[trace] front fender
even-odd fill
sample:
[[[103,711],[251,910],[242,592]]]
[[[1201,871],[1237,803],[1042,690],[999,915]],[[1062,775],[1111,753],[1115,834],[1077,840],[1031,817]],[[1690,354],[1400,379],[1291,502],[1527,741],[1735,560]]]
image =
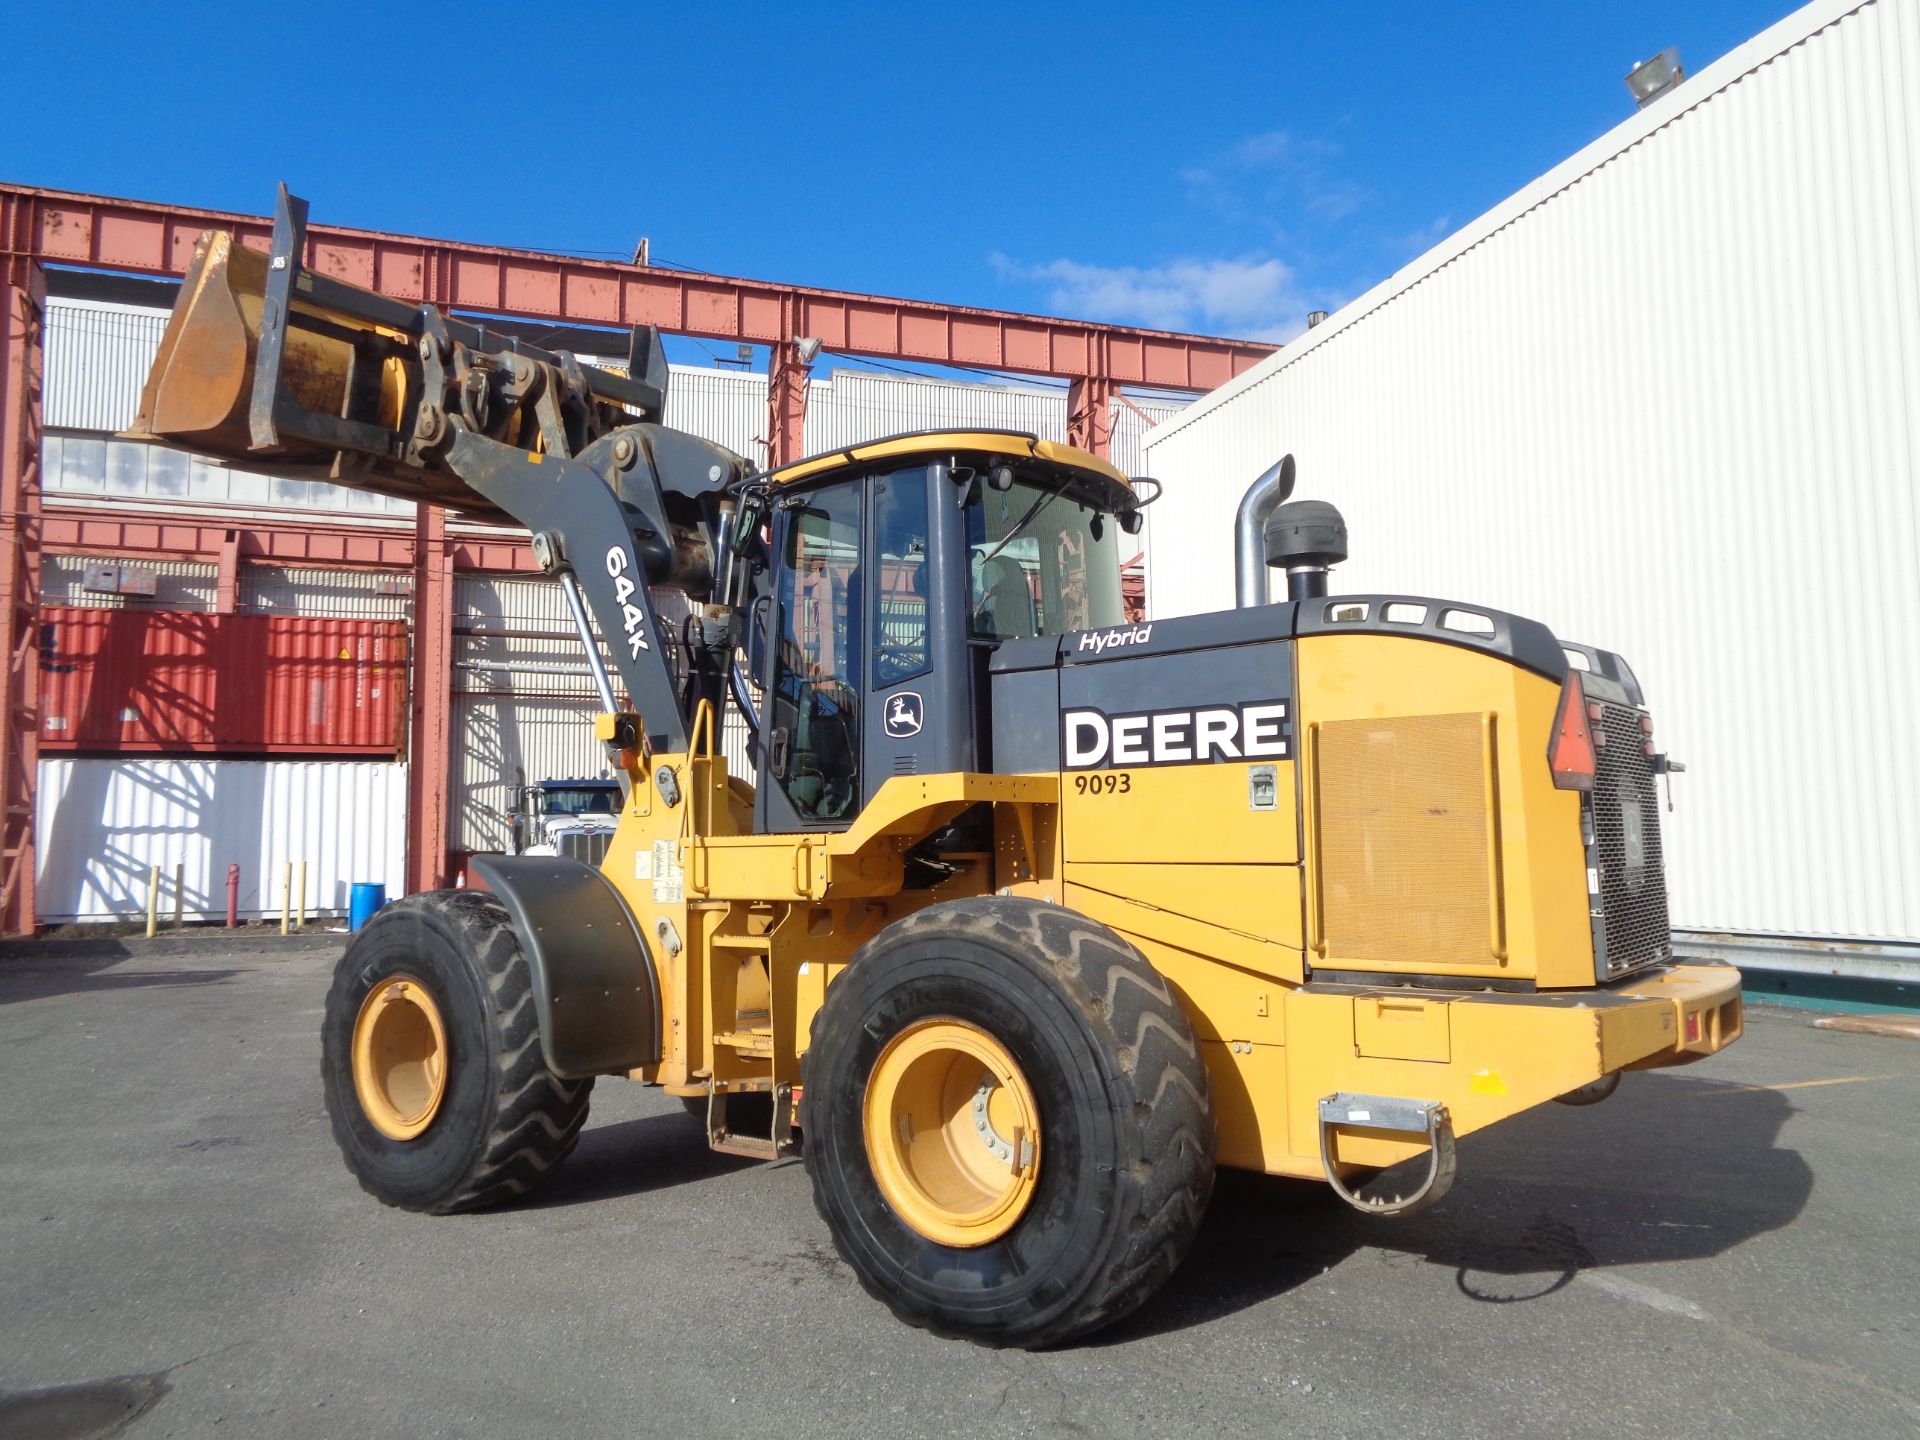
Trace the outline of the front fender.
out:
[[[543,1052],[549,1069],[564,1079],[623,1072],[659,1063],[661,1052],[661,990],[658,975],[641,931],[624,901],[600,871],[581,862],[555,856],[479,856],[469,866],[507,908],[529,968]]]

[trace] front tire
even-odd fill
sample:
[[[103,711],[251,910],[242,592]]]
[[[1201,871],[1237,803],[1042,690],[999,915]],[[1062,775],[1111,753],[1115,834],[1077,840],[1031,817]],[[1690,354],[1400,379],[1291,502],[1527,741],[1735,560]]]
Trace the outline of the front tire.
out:
[[[384,1203],[413,1211],[445,1213],[478,1209],[523,1196],[543,1181],[573,1147],[587,1115],[592,1079],[563,1080],[547,1070],[538,1033],[529,970],[505,907],[485,892],[454,890],[413,895],[381,910],[354,939],[338,963],[324,1012],[322,1070],[325,1098],[334,1137],[361,1187]]]
[[[1174,1272],[1197,1232],[1214,1181],[1215,1131],[1207,1071],[1187,1017],[1164,980],[1134,947],[1106,927],[1059,906],[989,896],[940,904],[897,922],[863,947],[832,985],[814,1022],[802,1106],[806,1162],[818,1207],[838,1249],[866,1289],[909,1324],[987,1344],[1039,1347],[1082,1336],[1136,1309]]]

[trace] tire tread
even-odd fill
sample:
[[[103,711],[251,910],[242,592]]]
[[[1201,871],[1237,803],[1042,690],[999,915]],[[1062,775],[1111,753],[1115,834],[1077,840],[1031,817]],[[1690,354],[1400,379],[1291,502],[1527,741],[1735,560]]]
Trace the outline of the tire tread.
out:
[[[1138,1308],[1169,1278],[1191,1247],[1211,1195],[1215,1171],[1216,1133],[1209,1074],[1190,1023],[1171,987],[1136,948],[1106,926],[1065,907],[1022,899],[980,897],[941,903],[904,918],[864,945],[851,961],[850,972],[901,941],[938,934],[963,935],[1045,967],[1061,992],[1076,1004],[1119,1073],[1115,1108],[1132,1107],[1133,1163],[1120,1172],[1123,1210],[1132,1217],[1094,1275],[1075,1300],[1037,1329],[997,1338],[956,1327],[933,1307],[875,1277],[861,1276],[863,1284],[904,1322],[948,1336],[1035,1348],[1062,1343],[1111,1323]],[[813,1043],[818,1045],[834,1019],[830,1002],[815,1017]],[[831,1228],[835,1220],[817,1183],[815,1206]],[[841,1247],[858,1274],[863,1268]]]
[[[467,1213],[510,1201],[532,1191],[574,1148],[589,1111],[592,1079],[564,1080],[548,1071],[539,1036],[530,974],[505,906],[484,891],[435,891],[408,897],[396,905],[434,910],[448,923],[471,958],[493,1010],[489,1018],[498,1040],[497,1053],[488,1057],[494,1069],[492,1124],[456,1190],[419,1208],[435,1214]],[[333,1133],[343,1152],[352,1154],[352,1138],[341,1113],[330,1114]],[[361,1188],[386,1203],[395,1203],[360,1174]],[[352,981],[344,966],[334,981],[337,987]]]

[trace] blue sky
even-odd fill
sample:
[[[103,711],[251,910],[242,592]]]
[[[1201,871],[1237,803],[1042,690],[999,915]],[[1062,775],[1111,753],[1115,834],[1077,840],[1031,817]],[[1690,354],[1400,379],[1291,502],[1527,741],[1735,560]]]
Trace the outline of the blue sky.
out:
[[[625,258],[644,234],[663,263],[801,283],[1245,337],[1285,338],[1312,308],[1335,308],[1632,113],[1622,77],[1633,61],[1673,44],[1695,71],[1791,11],[1785,0],[1456,6],[872,5],[459,5],[21,5],[7,23],[13,61],[0,95],[0,179],[259,213],[282,178],[311,200],[316,221]]]

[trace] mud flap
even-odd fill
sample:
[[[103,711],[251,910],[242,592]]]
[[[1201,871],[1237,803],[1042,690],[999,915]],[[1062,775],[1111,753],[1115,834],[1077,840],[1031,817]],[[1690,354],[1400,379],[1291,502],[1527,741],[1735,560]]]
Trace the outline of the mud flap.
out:
[[[658,976],[638,926],[622,898],[599,870],[574,860],[557,857],[480,856],[469,865],[507,908],[529,967],[543,1052],[551,1072],[566,1079],[622,1072],[658,1063],[660,1058],[661,1000]]]

